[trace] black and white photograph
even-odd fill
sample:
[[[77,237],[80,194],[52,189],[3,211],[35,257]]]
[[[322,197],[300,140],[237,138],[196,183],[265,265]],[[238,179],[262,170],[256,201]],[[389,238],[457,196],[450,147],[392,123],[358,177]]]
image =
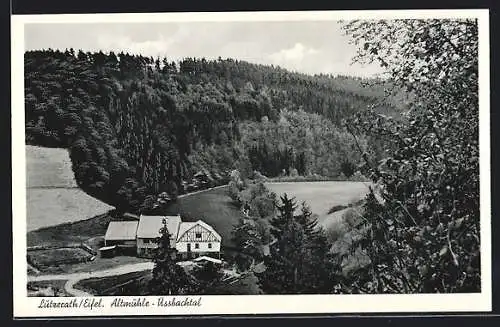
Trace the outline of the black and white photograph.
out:
[[[229,13],[129,15],[62,15],[21,17],[12,23],[18,34],[12,50],[18,58],[13,64],[13,105],[19,116],[13,117],[14,283],[17,309],[24,314],[49,315],[137,314],[184,313],[292,312],[296,310],[325,312],[392,311],[412,311],[411,296],[415,296],[415,310],[440,310],[436,303],[451,311],[491,311],[489,156],[488,12],[484,10],[429,10],[424,13],[399,11],[344,13],[327,12],[287,13]]]

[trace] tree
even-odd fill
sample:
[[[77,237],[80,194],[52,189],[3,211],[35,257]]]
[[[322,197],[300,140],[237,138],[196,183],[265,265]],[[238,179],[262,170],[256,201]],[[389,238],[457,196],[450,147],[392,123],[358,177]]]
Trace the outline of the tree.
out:
[[[149,283],[149,288],[150,294],[157,295],[169,295],[192,294],[196,284],[193,281],[181,266],[177,265],[175,261],[177,251],[171,247],[171,242],[170,235],[166,226],[166,221],[160,231],[160,236],[156,240],[158,246],[155,250],[153,261],[155,265],[152,272],[152,278]]]
[[[341,162],[341,172],[348,178],[350,178],[355,172],[356,167],[355,166],[353,163],[346,159]]]
[[[197,283],[197,288],[196,294],[219,294],[223,285],[222,283],[222,279],[224,275],[220,265],[210,262],[206,262],[200,266],[194,267],[191,273],[196,279]]]
[[[387,76],[392,84],[404,89],[411,94],[408,104],[411,110],[399,120],[375,114],[360,115],[346,124],[354,136],[356,129],[372,135],[390,135],[392,139],[390,155],[377,164],[365,154],[366,165],[380,190],[370,192],[364,208],[365,236],[359,243],[369,256],[372,263],[363,272],[359,271],[349,283],[355,286],[343,288],[347,292],[380,292],[403,293],[428,292],[477,292],[480,288],[479,181],[478,116],[478,30],[477,21],[465,19],[461,20],[429,20],[355,21],[345,25],[345,29],[360,49],[355,61],[377,61],[387,69]]]
[[[230,170],[239,169],[244,180],[255,170],[270,177],[297,171],[299,175],[325,172],[326,176],[336,177],[339,172],[338,158],[344,145],[348,147],[352,142],[339,127],[340,118],[349,113],[362,110],[375,98],[380,98],[382,87],[373,88],[368,92],[361,87],[361,82],[354,79],[293,73],[279,68],[232,60],[202,60],[187,58],[181,62],[179,71],[174,63],[162,58],[163,67],[151,69],[151,65],[158,65],[154,58],[126,53],[84,52],[80,50],[63,52],[49,49],[25,52],[26,142],[35,145],[64,147],[79,152],[85,147],[85,154],[80,161],[80,154],[72,155],[72,164],[78,184],[85,192],[123,211],[138,212],[151,204],[151,199],[164,192],[175,198],[175,185],[190,184],[193,173],[209,168],[222,176],[220,183],[228,178]],[[356,164],[360,156],[347,148],[346,153]]]
[[[261,287],[266,294],[307,294],[330,293],[334,285],[331,279],[331,271],[335,268],[328,256],[328,243],[322,230],[315,228],[316,221],[312,219],[310,211],[304,205],[302,214],[294,216],[296,205],[294,199],[290,199],[286,194],[281,197],[281,204],[278,208],[279,215],[271,221],[272,227],[271,231],[276,239],[270,247],[270,255],[264,258],[265,270],[257,275]]]
[[[233,170],[230,175],[230,179],[228,189],[229,195],[233,201],[238,201],[239,197],[239,192],[243,189],[244,185],[240,172],[237,170]]]

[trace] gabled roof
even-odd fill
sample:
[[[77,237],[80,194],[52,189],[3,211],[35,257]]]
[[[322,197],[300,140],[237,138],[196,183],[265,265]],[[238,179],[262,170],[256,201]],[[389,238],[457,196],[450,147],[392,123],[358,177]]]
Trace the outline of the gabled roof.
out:
[[[109,250],[116,249],[116,245],[112,245],[114,246],[107,246],[99,248],[99,251],[104,251]]]
[[[137,238],[155,238],[160,236],[160,230],[163,226],[163,219],[166,219],[167,229],[171,235],[171,239],[176,239],[179,227],[181,220],[180,216],[149,216],[141,215],[140,218],[137,230]]]
[[[179,240],[185,233],[186,232],[196,225],[196,222],[182,222],[180,225],[177,237],[177,240]]]
[[[217,259],[206,256],[203,256],[196,258],[191,261],[197,262],[202,261],[208,261],[214,263],[221,264],[222,262],[222,260]]]
[[[111,221],[108,226],[105,236],[104,235],[105,240],[135,240],[138,226],[138,221]]]
[[[219,240],[217,241],[221,241],[221,236],[216,232],[214,228],[201,220],[199,220],[195,222],[182,222],[180,225],[178,234],[177,239],[178,240],[188,231],[194,227],[198,225],[199,225],[208,230]]]

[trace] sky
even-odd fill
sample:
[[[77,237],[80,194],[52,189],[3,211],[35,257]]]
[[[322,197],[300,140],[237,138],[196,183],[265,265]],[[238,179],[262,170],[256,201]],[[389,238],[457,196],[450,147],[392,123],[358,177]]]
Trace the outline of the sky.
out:
[[[334,74],[371,77],[381,72],[381,68],[376,64],[362,66],[351,62],[356,50],[342,30],[340,24],[335,21],[287,21],[273,22],[268,21],[254,22],[185,22],[151,23],[43,23],[25,24],[25,50],[74,48],[86,51],[122,51],[156,57],[167,57],[170,61],[190,57],[213,59],[220,57],[237,59],[262,64],[277,65],[287,69],[309,74]]]

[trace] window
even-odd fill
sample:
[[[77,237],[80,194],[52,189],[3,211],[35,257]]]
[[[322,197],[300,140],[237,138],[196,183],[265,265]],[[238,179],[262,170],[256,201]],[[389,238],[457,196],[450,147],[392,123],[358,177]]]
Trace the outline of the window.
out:
[[[199,249],[199,244],[197,243],[195,243],[195,249]]]
[[[195,236],[197,239],[201,238],[202,233],[201,235],[201,233],[196,233]]]
[[[212,243],[208,243],[208,248],[211,249],[212,247]]]

